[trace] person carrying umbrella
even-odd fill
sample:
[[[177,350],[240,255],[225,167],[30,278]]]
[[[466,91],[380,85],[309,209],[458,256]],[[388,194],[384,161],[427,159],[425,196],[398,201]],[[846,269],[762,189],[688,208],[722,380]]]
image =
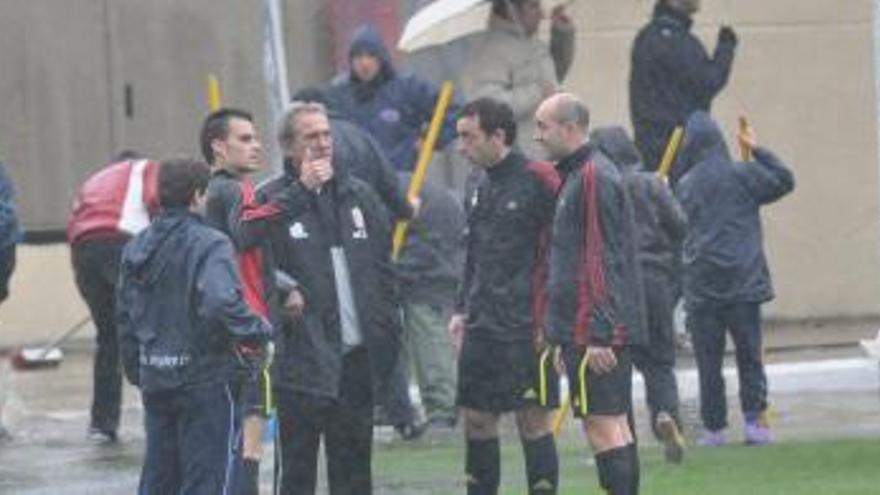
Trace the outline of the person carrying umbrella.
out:
[[[534,131],[533,115],[542,100],[557,90],[567,74],[574,57],[574,25],[562,6],[555,8],[551,16],[551,39],[549,47],[537,37],[538,28],[545,15],[541,0],[493,0],[487,31],[472,42],[470,58],[461,77],[464,93],[470,100],[485,96],[500,99],[513,109],[520,135],[529,138],[520,140],[518,144],[528,156],[539,157],[544,156],[544,150],[530,139]]]

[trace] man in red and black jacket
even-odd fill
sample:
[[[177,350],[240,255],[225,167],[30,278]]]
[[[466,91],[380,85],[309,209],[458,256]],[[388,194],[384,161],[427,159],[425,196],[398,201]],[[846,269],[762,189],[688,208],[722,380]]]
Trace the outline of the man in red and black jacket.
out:
[[[587,142],[589,113],[585,105],[572,94],[561,93],[544,100],[536,113],[537,129],[536,138],[549,152],[563,181],[553,222],[548,290],[547,337],[550,343],[560,346],[571,389],[572,404],[576,416],[582,419],[588,440],[595,454],[600,485],[612,495],[630,495],[638,492],[639,468],[635,439],[628,420],[631,404],[631,367],[630,347],[643,343],[645,337],[642,287],[637,259],[633,210],[620,173],[613,162]]]
[[[116,326],[116,290],[122,251],[127,241],[149,225],[151,215],[158,210],[157,162],[140,159],[134,152],[123,152],[108,165],[89,177],[79,189],[67,225],[67,238],[71,248],[72,263],[77,287],[88,307],[97,331],[97,344],[93,372],[93,398],[88,438],[101,443],[116,442],[120,416],[122,381]]]
[[[467,224],[465,271],[456,311],[450,322],[449,329],[454,342],[460,343],[457,402],[462,409],[466,439],[466,468],[469,494],[495,494],[498,490],[500,471],[498,422],[502,413],[514,412],[521,436],[530,494],[555,494],[558,481],[558,459],[550,425],[550,414],[558,404],[558,397],[540,379],[542,362],[552,367],[552,358],[545,352],[542,319],[545,305],[546,249],[559,181],[551,163],[531,161],[512,147],[517,134],[513,110],[505,103],[489,98],[481,98],[465,105],[457,122],[459,149],[473,165],[486,171],[485,178],[466,196]]]
[[[255,198],[255,188],[249,177],[264,167],[263,151],[250,113],[239,109],[224,108],[207,115],[202,127],[200,141],[203,155],[212,168],[212,177],[208,185],[206,203],[206,223],[228,235],[235,249],[242,282],[244,299],[252,311],[272,321],[274,327],[278,324],[274,265],[268,245],[268,228],[274,222],[281,222],[299,208],[303,201],[304,189],[287,188],[266,202],[258,203]],[[240,397],[244,418],[243,428],[242,469],[238,477],[238,494],[259,494],[259,462],[262,456],[262,431],[264,420],[272,408],[268,391],[270,386],[268,370],[263,370],[259,377],[248,377],[241,382]]]

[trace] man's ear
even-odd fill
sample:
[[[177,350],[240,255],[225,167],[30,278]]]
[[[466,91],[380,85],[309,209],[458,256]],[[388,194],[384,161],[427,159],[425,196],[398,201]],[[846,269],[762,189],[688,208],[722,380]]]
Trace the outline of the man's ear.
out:
[[[220,139],[213,139],[210,143],[211,148],[214,156],[214,161],[216,162],[218,157],[225,156],[226,147],[224,142]]]

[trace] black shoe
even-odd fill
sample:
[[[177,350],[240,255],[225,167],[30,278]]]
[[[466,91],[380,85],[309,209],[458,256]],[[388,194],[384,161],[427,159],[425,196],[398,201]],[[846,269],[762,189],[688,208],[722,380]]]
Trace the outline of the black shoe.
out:
[[[93,443],[99,445],[109,445],[118,443],[118,437],[116,432],[111,430],[105,430],[94,427],[89,427],[87,434],[87,439]]]
[[[427,424],[428,423],[424,423],[410,422],[393,426],[403,440],[410,441],[418,439],[424,434]]]

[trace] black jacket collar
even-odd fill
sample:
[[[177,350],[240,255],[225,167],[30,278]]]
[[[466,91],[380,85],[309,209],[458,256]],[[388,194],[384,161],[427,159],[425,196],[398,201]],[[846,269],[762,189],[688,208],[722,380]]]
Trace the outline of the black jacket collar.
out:
[[[654,21],[666,25],[679,28],[685,31],[689,31],[693,23],[692,18],[688,15],[672,8],[668,6],[661,0],[657,4],[655,7],[653,17]]]
[[[525,157],[519,151],[511,150],[504,159],[487,169],[487,174],[490,180],[496,181],[508,176],[523,163],[525,162]]]
[[[563,178],[580,168],[593,154],[593,146],[587,143],[586,143],[566,157],[558,161],[556,165],[557,170]]]

